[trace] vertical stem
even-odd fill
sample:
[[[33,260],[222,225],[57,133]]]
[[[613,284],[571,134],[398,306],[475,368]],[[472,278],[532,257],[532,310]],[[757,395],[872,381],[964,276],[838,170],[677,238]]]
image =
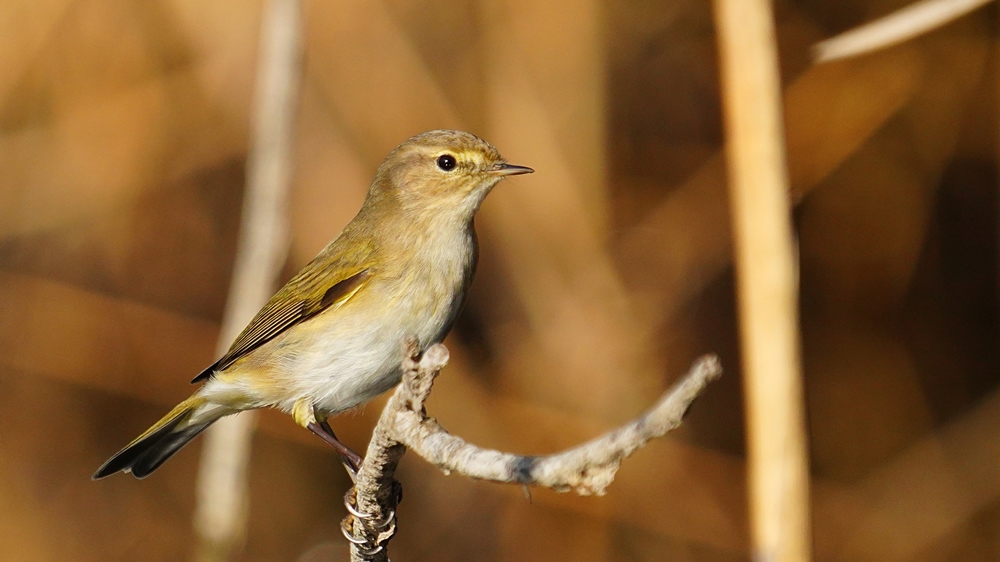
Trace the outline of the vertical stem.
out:
[[[288,248],[287,195],[291,178],[293,137],[301,69],[301,20],[299,0],[268,0],[262,14],[260,43],[250,148],[240,234],[232,281],[218,346],[218,354],[222,356],[242,329],[273,294],[275,280],[286,257]],[[255,416],[248,412],[220,420],[207,432],[197,484],[197,504],[194,523],[200,541],[194,556],[200,562],[225,561],[245,535],[247,508],[247,466]]]
[[[746,405],[751,522],[755,560],[781,562],[805,562],[810,556],[807,460],[804,430],[798,332],[797,275],[793,248],[781,118],[780,89],[773,18],[768,0],[715,0],[715,12],[722,71],[733,228],[735,245]]]

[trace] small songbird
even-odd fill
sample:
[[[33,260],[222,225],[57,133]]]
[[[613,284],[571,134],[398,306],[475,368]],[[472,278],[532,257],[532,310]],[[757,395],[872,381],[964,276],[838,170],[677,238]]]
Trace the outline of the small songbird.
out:
[[[356,407],[393,387],[401,380],[402,341],[415,336],[421,350],[442,340],[453,325],[462,306],[476,266],[478,250],[473,218],[487,194],[504,177],[534,172],[530,168],[508,164],[493,146],[473,135],[461,131],[437,130],[414,136],[390,152],[379,168],[360,211],[336,238],[270,299],[241,333],[224,356],[192,380],[205,384],[104,464],[93,475],[94,480],[122,471],[142,479],[219,418],[249,409],[274,407],[291,414],[296,422],[331,443],[355,471],[361,459],[338,441],[326,421],[328,416]]]

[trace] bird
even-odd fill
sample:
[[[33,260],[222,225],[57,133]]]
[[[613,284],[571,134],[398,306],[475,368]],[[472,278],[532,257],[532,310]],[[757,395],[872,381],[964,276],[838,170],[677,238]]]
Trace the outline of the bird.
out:
[[[530,167],[509,164],[491,144],[470,133],[453,130],[435,130],[416,135],[394,148],[380,165],[359,212],[319,254],[278,290],[242,331],[224,355],[192,380],[202,386],[97,469],[94,481],[122,471],[142,480],[218,419],[246,410],[269,407],[291,414],[293,420],[334,447],[349,470],[356,472],[362,459],[338,440],[327,420],[330,416],[353,409],[400,383],[404,340],[415,338],[419,351],[443,340],[457,320],[476,268],[479,248],[473,220],[485,197],[503,178],[534,172]]]

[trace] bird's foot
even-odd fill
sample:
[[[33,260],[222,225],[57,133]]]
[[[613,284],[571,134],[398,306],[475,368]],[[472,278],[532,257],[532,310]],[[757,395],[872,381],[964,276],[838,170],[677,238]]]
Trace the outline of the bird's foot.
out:
[[[350,515],[342,521],[341,530],[346,539],[358,548],[363,556],[371,556],[381,551],[386,543],[393,537],[396,531],[396,510],[392,507],[381,519],[376,519],[375,514],[362,512],[355,505],[355,490],[351,487],[344,496],[344,504]],[[362,522],[366,534],[375,538],[356,537],[353,532],[355,520]],[[395,496],[398,500],[401,494],[397,489]],[[398,483],[394,481],[395,486],[399,488]]]

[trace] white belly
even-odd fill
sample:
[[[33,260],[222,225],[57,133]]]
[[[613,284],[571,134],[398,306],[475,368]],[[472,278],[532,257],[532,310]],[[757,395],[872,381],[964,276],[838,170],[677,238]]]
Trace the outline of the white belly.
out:
[[[403,357],[402,342],[410,335],[398,318],[383,318],[378,321],[348,321],[327,331],[318,331],[312,334],[311,340],[291,362],[289,377],[295,398],[307,396],[312,398],[315,410],[329,414],[346,410],[366,402],[397,384],[401,376],[400,365]],[[290,409],[294,399],[277,406],[283,409]],[[427,338],[425,334],[411,334]]]

